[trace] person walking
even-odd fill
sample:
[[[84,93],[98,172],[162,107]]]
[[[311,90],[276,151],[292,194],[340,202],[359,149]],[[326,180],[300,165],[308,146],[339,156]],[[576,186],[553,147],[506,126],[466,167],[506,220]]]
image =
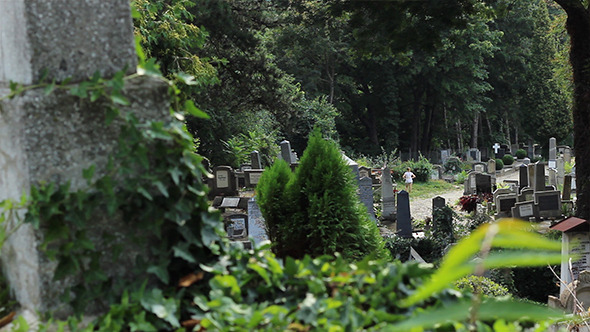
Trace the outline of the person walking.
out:
[[[408,167],[406,172],[403,174],[403,178],[405,181],[406,191],[409,193],[411,193],[413,181],[414,178],[416,177],[414,173],[411,172],[411,168],[409,167]]]

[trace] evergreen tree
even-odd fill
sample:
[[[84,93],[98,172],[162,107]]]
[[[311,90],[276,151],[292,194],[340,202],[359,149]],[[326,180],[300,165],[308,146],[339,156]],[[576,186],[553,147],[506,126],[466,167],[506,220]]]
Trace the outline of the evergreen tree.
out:
[[[279,242],[273,245],[276,254],[280,257],[290,256],[300,258],[307,254],[314,256],[332,255],[339,251],[346,259],[356,260],[370,254],[380,257],[387,257],[388,253],[385,249],[384,243],[374,222],[370,219],[365,207],[360,201],[356,193],[356,187],[352,173],[334,142],[323,139],[319,132],[315,131],[310,137],[308,144],[292,181],[286,173],[284,162],[280,162],[271,168],[269,173],[261,178],[257,188],[257,193],[263,216],[268,216],[267,225],[270,237]],[[275,234],[274,230],[279,230],[279,234]],[[275,200],[272,195],[278,195]]]

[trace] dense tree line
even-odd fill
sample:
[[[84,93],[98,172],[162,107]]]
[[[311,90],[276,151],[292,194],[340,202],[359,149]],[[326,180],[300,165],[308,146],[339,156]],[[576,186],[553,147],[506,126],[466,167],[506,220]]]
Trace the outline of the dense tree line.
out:
[[[236,138],[247,133],[268,138],[264,144],[270,145],[287,138],[300,153],[313,126],[321,126],[324,134],[336,139],[345,150],[359,154],[375,154],[396,149],[414,154],[440,148],[453,148],[460,151],[472,147],[488,147],[494,142],[517,143],[533,140],[543,144],[552,136],[563,142],[571,142],[571,88],[562,45],[568,37],[556,22],[563,21],[564,12],[552,2],[544,0],[513,1],[499,0],[484,3],[475,0],[370,2],[360,1],[277,0],[271,1],[160,0],[138,2],[138,12],[152,15],[142,23],[160,24],[161,30],[141,29],[141,20],[136,20],[146,48],[156,57],[167,74],[183,70],[196,75],[200,84],[185,94],[212,117],[207,121],[189,119],[188,126],[198,139],[198,150],[214,163],[240,163],[234,157]],[[172,17],[175,24],[161,24]]]

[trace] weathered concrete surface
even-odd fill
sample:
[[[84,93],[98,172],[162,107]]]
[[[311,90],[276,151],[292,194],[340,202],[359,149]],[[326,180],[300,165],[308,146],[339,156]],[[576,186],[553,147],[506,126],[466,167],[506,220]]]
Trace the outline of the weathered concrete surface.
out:
[[[75,82],[85,80],[98,70],[103,77],[108,77],[128,66],[128,72],[134,71],[137,64],[133,39],[133,28],[129,4],[128,0],[12,0],[0,2],[0,82],[14,81],[23,84],[31,84],[39,81],[43,70],[47,69],[48,78],[60,81],[70,77]]]
[[[19,199],[23,193],[28,193],[30,185],[45,181],[60,184],[70,180],[73,190],[84,187],[86,183],[82,176],[82,170],[92,165],[97,165],[97,175],[104,171],[109,155],[117,147],[118,127],[116,121],[108,127],[105,123],[106,100],[91,103],[86,99],[82,100],[64,91],[58,91],[45,97],[43,89],[35,89],[13,99],[1,102],[0,123],[0,200],[7,198]],[[10,285],[21,306],[34,312],[53,310],[60,306],[59,295],[64,291],[64,283],[52,281],[56,263],[49,261],[39,249],[43,232],[35,231],[29,225],[25,225],[12,235],[2,249],[1,259]],[[166,83],[150,77],[138,77],[126,83],[123,94],[130,102],[129,106],[120,108],[122,112],[132,111],[141,122],[152,120],[164,121],[169,118],[169,102]],[[125,241],[125,233],[131,230],[119,221],[106,219],[106,214],[97,218],[93,233],[108,232],[121,241]],[[107,273],[113,275],[123,275],[132,262],[121,260],[116,263],[112,262]]]

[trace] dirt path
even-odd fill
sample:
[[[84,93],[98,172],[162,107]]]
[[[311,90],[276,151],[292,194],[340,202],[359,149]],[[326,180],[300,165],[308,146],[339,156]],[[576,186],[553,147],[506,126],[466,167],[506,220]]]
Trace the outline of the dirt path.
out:
[[[410,205],[411,215],[414,220],[423,220],[428,217],[432,217],[432,199],[437,196],[445,197],[446,204],[458,210],[456,204],[461,196],[463,196],[464,186],[457,186],[457,189],[438,195],[434,195],[430,198],[418,199],[414,199],[410,198]],[[501,183],[506,179],[514,180],[518,180],[518,167],[520,164],[514,167],[510,170],[497,175],[496,183]]]

